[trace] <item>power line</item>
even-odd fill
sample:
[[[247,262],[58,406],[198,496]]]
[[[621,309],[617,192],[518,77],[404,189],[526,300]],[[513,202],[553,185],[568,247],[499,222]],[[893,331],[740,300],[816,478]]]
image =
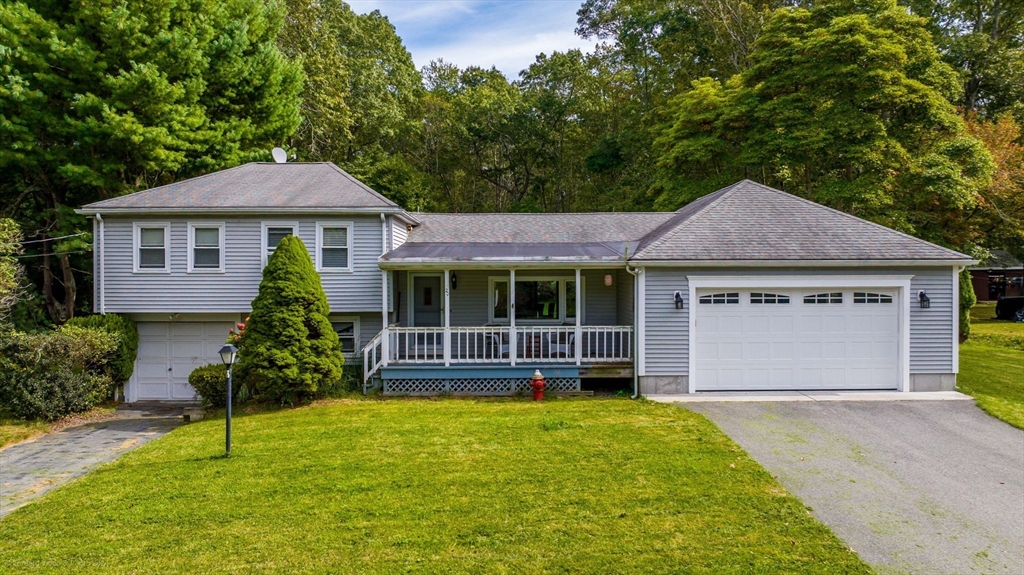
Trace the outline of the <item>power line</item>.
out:
[[[52,238],[45,238],[43,239],[26,241],[9,244],[4,244],[4,247],[11,247],[15,246],[22,245],[52,241],[82,236],[87,234],[89,232],[83,232],[81,233]]]
[[[81,251],[58,252],[47,254],[32,254],[26,255],[12,256],[16,259],[21,259],[43,257],[47,255],[55,256],[88,253],[93,250],[79,250]]]

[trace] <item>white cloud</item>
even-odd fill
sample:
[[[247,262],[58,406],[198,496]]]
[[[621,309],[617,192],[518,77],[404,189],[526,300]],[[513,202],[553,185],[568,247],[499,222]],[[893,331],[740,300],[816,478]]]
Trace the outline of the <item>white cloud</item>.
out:
[[[538,54],[579,48],[590,51],[595,43],[575,36],[576,11],[583,0],[548,0],[511,2],[494,0],[350,0],[353,9],[361,13],[378,9],[392,21],[419,68],[433,60],[442,59],[462,67],[473,65],[488,68],[495,66],[511,79],[517,77],[519,72],[533,63]]]
[[[426,65],[431,60],[441,58],[462,67],[473,65],[487,68],[495,66],[510,78],[516,78],[520,71],[530,66],[540,53],[550,54],[557,51],[562,52],[577,48],[587,51],[593,49],[594,43],[577,37],[572,30],[527,34],[509,34],[503,33],[481,34],[458,39],[454,42],[436,46],[422,54],[413,53],[417,66]]]

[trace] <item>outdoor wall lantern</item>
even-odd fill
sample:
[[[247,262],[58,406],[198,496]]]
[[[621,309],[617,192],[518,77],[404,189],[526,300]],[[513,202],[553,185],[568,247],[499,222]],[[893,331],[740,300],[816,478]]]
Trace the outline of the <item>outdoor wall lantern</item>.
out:
[[[919,304],[921,309],[925,309],[930,308],[930,299],[927,295],[926,290],[921,290],[918,292],[918,296]]]
[[[610,274],[606,274],[604,277],[604,285],[607,286],[612,286],[613,284],[613,276]]]
[[[232,367],[237,355],[238,349],[234,346],[230,344],[226,344],[218,351],[224,364],[227,368],[227,386],[226,409],[226,456],[230,456],[231,446],[231,427],[232,405]]]
[[[674,299],[675,309],[685,309],[685,301],[681,291],[674,291]]]
[[[457,288],[457,274],[453,272],[450,275],[450,286],[453,291]]]

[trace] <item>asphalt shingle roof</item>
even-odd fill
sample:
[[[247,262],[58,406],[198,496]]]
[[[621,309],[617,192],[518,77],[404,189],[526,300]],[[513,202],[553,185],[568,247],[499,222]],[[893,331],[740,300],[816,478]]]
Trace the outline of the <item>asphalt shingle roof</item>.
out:
[[[968,256],[769,187],[745,179],[682,208],[673,221],[644,240],[633,259],[642,260],[699,261],[799,260],[972,260]]]
[[[407,242],[460,243],[504,243],[513,244],[534,243],[541,244],[618,242],[637,241],[673,217],[674,213],[654,212],[631,212],[627,213],[599,212],[595,213],[496,213],[474,214],[443,214],[421,213],[413,214],[422,223],[410,232]]]
[[[399,208],[396,204],[373,190],[332,163],[291,163],[251,163],[178,182],[98,202],[84,206],[83,211],[109,210],[128,211],[211,209],[276,209]]]

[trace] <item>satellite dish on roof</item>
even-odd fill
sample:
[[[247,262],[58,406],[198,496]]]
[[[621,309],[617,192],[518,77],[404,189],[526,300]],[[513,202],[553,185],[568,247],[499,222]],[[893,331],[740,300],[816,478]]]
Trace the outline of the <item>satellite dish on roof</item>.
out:
[[[279,147],[272,148],[272,154],[273,158],[276,163],[287,163],[287,152],[283,149]]]

